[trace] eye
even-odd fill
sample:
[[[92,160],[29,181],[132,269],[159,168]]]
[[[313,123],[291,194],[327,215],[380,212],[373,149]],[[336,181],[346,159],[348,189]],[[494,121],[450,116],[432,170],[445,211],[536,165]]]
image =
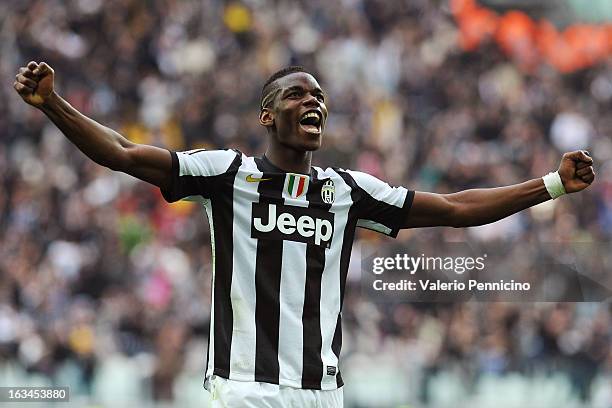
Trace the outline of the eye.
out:
[[[322,94],[317,94],[316,97],[320,102],[324,102],[325,100],[324,95]]]
[[[289,93],[288,96],[289,98],[293,98],[300,97],[302,94],[302,92],[297,90]]]

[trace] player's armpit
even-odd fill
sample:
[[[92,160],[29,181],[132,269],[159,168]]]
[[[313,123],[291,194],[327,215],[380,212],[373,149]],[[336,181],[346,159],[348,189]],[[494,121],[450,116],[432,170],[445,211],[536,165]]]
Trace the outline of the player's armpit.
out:
[[[131,175],[139,179],[160,187],[162,189],[169,189],[172,178],[172,159],[171,154],[168,150],[153,146],[140,144],[136,144],[126,141],[123,145],[123,158],[119,167],[114,169]]]
[[[456,208],[452,201],[448,199],[448,195],[415,191],[413,202],[410,210],[402,228],[428,227],[441,226],[454,226],[453,221],[455,217]]]

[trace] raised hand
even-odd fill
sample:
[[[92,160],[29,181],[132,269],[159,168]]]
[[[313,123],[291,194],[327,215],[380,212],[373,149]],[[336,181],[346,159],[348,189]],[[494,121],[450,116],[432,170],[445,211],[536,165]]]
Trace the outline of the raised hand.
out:
[[[580,191],[586,188],[594,181],[595,175],[592,165],[593,165],[593,160],[586,151],[579,150],[577,151],[565,153],[562,158],[558,171],[566,192],[571,193]]]
[[[38,63],[31,61],[25,67],[21,67],[15,78],[14,88],[24,101],[33,106],[40,107],[49,99],[53,92],[54,88],[54,72],[52,68],[44,62]]]

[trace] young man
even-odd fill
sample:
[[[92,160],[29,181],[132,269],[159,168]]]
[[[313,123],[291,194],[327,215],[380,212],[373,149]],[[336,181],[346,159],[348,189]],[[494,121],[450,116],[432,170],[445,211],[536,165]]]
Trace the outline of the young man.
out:
[[[577,151],[564,154],[557,172],[516,185],[497,188],[469,190],[451,194],[424,193],[391,186],[365,173],[335,168],[311,167],[312,152],[319,149],[328,114],[324,93],[314,77],[299,67],[289,67],[274,74],[263,87],[259,122],[267,130],[269,143],[265,156],[258,158],[248,157],[236,150],[171,152],[157,147],[134,144],[115,132],[82,115],[53,91],[54,72],[47,64],[32,62],[19,70],[14,86],[24,101],[42,110],[76,146],[98,164],[129,174],[159,187],[168,202],[184,199],[200,201],[205,208],[211,225],[213,256],[213,299],[206,379],[206,385],[212,391],[213,406],[264,407],[310,406],[342,407],[342,379],[338,366],[342,338],[341,315],[343,295],[355,227],[364,227],[395,237],[401,228],[440,226],[466,227],[489,223],[560,195],[586,189],[594,180],[592,160],[585,151]]]

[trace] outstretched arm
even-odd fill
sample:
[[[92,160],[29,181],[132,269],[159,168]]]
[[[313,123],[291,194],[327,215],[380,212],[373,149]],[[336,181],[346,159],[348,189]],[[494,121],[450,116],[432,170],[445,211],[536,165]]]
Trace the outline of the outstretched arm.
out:
[[[467,190],[450,194],[440,194],[421,192],[416,192],[409,214],[402,228],[443,226],[462,227],[476,226],[494,222],[527,208],[552,199],[542,179],[540,178],[527,181],[519,184],[496,188]],[[564,154],[558,172],[566,192],[571,193],[583,190],[593,182],[595,176],[592,166],[593,161],[583,150]]]
[[[21,67],[14,83],[14,87],[25,102],[41,110],[62,131],[64,135],[86,155],[98,164],[114,170],[121,171],[162,188],[168,188],[170,183],[172,162],[170,154],[167,150],[152,146],[135,144],[113,130],[98,123],[82,114],[56,93],[53,86],[54,76],[54,70],[43,62],[39,64],[32,61],[25,67]]]

